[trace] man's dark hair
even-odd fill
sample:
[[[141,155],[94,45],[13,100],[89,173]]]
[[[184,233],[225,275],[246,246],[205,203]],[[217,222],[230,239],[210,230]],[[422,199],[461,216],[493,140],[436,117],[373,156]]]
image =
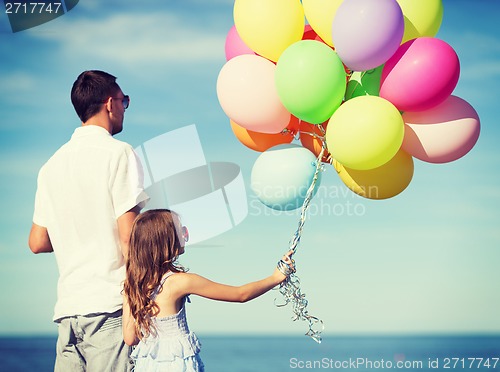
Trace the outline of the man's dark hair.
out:
[[[102,105],[107,98],[116,94],[120,89],[116,81],[116,77],[102,71],[97,70],[83,71],[74,83],[71,92],[71,100],[77,114],[83,123],[84,122],[96,114],[101,110]]]

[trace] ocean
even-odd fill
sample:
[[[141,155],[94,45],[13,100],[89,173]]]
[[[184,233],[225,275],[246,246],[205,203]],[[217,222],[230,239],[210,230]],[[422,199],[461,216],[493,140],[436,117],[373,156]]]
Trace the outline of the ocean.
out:
[[[500,336],[345,336],[325,336],[321,345],[306,336],[241,336],[206,336],[199,334],[202,344],[201,356],[208,372],[266,372],[326,370],[342,370],[375,371],[390,369],[396,370],[419,371],[500,371]],[[41,372],[53,370],[56,336],[35,337],[0,337],[0,352],[2,356],[0,371],[17,372]]]

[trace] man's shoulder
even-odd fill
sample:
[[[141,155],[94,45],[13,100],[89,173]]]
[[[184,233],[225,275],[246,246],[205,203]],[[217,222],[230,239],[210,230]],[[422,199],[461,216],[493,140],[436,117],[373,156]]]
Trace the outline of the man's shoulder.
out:
[[[129,155],[135,151],[129,143],[122,141],[110,136],[104,136],[100,137],[82,139],[71,139],[59,147],[42,166],[41,169],[52,167],[58,167],[61,162],[64,163],[76,153],[82,154],[85,159],[89,153],[99,157],[104,156],[103,161],[106,157],[110,159],[119,158],[123,156],[131,156]]]
[[[56,162],[59,157],[64,156],[64,155],[67,150],[70,140],[59,147],[45,162],[42,166],[41,169],[42,170],[47,167],[52,163]]]
[[[133,150],[132,146],[128,143],[124,141],[117,139],[110,135],[104,134],[106,135],[97,132],[89,136],[85,136],[73,138],[66,144],[71,151],[75,148],[80,149],[87,148],[99,148],[107,152],[114,153],[118,153],[129,152]],[[61,151],[65,146],[65,145],[61,146]]]
[[[106,138],[106,142],[109,143],[110,148],[114,150],[121,150],[128,151],[133,149],[131,145],[125,141],[119,140],[111,136],[110,136]]]

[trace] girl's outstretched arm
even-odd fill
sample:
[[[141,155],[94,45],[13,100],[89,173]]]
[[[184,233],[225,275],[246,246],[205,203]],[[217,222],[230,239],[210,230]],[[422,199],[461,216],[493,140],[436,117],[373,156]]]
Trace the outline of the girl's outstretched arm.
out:
[[[221,301],[234,302],[246,302],[258,297],[267,292],[285,280],[286,276],[281,271],[276,268],[271,276],[264,278],[264,279],[238,286],[232,286],[214,282],[201,276],[194,274],[186,273],[179,275],[175,275],[170,279],[175,279],[175,285],[177,292],[181,297],[186,295],[193,294],[207,298]],[[293,268],[293,262],[290,257],[294,253],[290,251],[283,257],[283,261]]]
[[[123,295],[123,311],[122,322],[123,338],[126,344],[130,346],[138,344],[139,340],[135,332],[135,322],[131,314],[130,309],[126,295]]]

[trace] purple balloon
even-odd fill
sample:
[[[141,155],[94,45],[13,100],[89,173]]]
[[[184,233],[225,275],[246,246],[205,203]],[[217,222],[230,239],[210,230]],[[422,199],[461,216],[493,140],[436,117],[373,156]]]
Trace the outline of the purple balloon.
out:
[[[349,69],[356,71],[364,71],[376,68],[386,62],[396,51],[400,45],[404,34],[404,18],[401,8],[396,0],[347,0],[342,2],[337,11],[332,26],[332,38],[335,49],[343,62]]]

